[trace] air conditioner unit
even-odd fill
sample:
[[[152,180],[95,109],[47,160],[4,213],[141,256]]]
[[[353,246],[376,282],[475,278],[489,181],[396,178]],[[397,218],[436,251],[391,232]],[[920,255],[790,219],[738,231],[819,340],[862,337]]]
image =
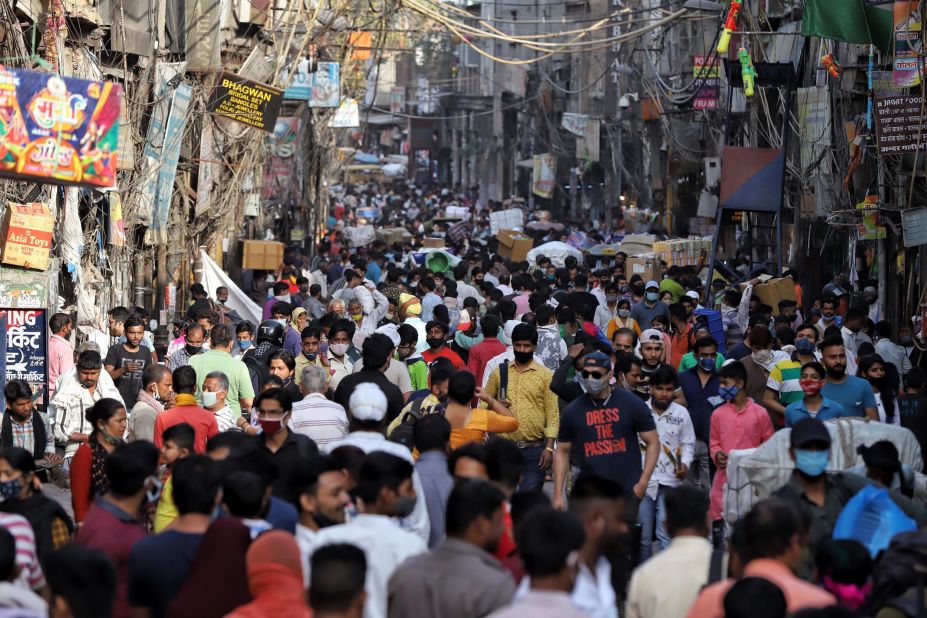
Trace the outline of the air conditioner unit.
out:
[[[705,174],[705,187],[710,189],[716,187],[720,183],[721,171],[721,165],[719,157],[709,157],[704,159],[703,158]]]

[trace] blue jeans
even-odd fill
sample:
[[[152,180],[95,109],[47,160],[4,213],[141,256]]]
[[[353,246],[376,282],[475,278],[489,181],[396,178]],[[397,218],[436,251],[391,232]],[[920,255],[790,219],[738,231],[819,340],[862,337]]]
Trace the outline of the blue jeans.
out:
[[[666,515],[664,495],[666,487],[661,485],[658,488],[656,501],[647,495],[641,500],[637,520],[641,527],[641,534],[639,562],[642,563],[652,556],[654,536],[658,542],[660,550],[666,549],[670,543],[670,537],[665,528]]]
[[[538,446],[533,446],[520,449],[524,461],[523,466],[522,477],[517,489],[519,491],[541,491],[543,488],[546,471],[539,468],[539,461],[545,447],[542,445]]]

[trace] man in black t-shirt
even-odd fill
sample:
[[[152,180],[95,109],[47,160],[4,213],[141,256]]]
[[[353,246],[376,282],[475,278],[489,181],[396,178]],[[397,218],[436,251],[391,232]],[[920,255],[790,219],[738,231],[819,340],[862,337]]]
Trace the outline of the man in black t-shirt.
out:
[[[147,365],[151,362],[151,353],[148,348],[140,345],[144,335],[144,324],[138,316],[132,315],[125,321],[125,332],[126,342],[111,346],[104,361],[104,367],[112,378],[123,399],[127,410],[131,410],[135,405],[139,392],[142,388],[142,373]]]
[[[613,374],[610,357],[600,352],[593,352],[583,357],[581,375],[586,392],[567,407],[561,417],[557,449],[554,460],[554,488],[553,505],[562,507],[565,499],[564,490],[572,451],[581,474],[593,474],[619,483],[625,491],[641,498],[644,494],[659,455],[659,440],[651,412],[639,398],[622,389],[614,388],[610,383]],[[637,438],[647,446],[643,466]]]
[[[358,384],[368,382],[376,384],[387,397],[388,407],[386,420],[387,424],[391,422],[399,415],[405,403],[403,395],[399,388],[388,379],[383,372],[388,365],[392,342],[384,335],[376,333],[365,339],[362,348],[363,369],[343,378],[335,391],[334,400],[348,410],[350,398]]]

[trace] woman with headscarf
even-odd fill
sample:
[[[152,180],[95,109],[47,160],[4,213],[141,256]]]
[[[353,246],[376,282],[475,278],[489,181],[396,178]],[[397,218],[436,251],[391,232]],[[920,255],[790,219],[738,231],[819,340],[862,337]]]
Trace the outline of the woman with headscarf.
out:
[[[290,320],[285,331],[284,349],[292,354],[295,359],[302,351],[302,346],[301,333],[308,323],[308,312],[302,307],[297,307],[292,311]]]
[[[311,618],[311,612],[307,604],[304,587],[300,553],[294,536],[286,532],[274,530],[262,534],[251,544],[246,556],[248,583],[253,600],[249,603],[228,614],[228,618],[276,618],[283,616],[290,618]]]
[[[210,525],[202,539],[193,561],[186,583],[170,605],[168,614],[174,618],[221,618],[253,599],[249,591],[245,554],[251,544],[250,530],[236,517],[221,517]],[[222,582],[218,587],[215,582]]]

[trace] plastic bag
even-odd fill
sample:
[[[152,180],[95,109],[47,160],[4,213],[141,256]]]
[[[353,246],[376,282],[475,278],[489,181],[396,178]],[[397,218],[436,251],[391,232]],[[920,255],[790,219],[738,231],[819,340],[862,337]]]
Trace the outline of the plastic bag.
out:
[[[847,502],[839,516],[834,529],[833,538],[855,540],[866,547],[873,558],[889,546],[891,540],[896,534],[917,530],[916,522],[905,514],[893,501],[887,489],[868,485],[861,490]]]

